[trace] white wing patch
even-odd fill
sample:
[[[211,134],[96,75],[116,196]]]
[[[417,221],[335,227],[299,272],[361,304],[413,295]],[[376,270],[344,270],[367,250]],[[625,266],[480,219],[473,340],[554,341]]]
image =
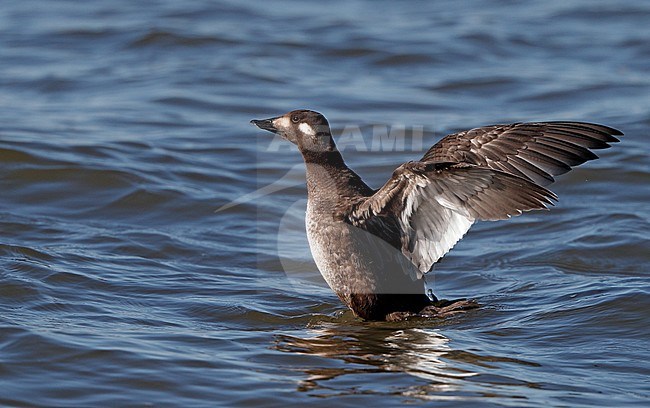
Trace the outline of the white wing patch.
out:
[[[307,135],[314,136],[316,133],[312,127],[308,124],[303,122],[304,123],[300,123],[299,127],[298,127],[301,132]]]
[[[444,193],[449,187],[435,178],[410,171],[408,163],[397,169],[391,180],[359,208],[355,216],[372,221],[372,217],[386,211],[386,205],[397,197],[401,197],[401,208],[392,209],[400,228],[401,253],[418,269],[418,279],[430,271],[434,264],[440,259],[465,235],[476,219],[468,210],[461,197]]]
[[[409,258],[422,273],[427,273],[435,263],[447,253],[467,232],[474,222],[474,218],[470,217],[464,209],[452,204],[425,187],[424,189],[413,189],[407,197],[405,206],[401,219],[403,229],[411,232],[408,236],[407,246],[403,249],[404,254]]]

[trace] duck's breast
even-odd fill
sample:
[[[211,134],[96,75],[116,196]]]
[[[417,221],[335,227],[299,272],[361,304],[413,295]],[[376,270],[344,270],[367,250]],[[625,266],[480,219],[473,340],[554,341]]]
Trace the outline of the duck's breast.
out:
[[[355,227],[343,221],[336,220],[333,215],[320,211],[308,202],[306,217],[306,229],[311,252],[317,267],[328,284],[339,296],[343,293],[368,294],[397,293],[424,294],[423,282],[417,278],[418,272],[414,265],[397,249],[378,237],[360,228]]]

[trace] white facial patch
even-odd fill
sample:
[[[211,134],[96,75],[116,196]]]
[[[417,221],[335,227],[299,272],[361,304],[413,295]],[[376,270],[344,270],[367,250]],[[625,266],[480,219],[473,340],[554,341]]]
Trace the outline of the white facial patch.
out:
[[[277,129],[285,129],[289,128],[290,124],[290,122],[289,118],[283,116],[273,120],[273,126]]]
[[[314,136],[316,133],[312,127],[309,124],[305,123],[300,123],[299,127],[298,127],[301,132],[307,135]]]

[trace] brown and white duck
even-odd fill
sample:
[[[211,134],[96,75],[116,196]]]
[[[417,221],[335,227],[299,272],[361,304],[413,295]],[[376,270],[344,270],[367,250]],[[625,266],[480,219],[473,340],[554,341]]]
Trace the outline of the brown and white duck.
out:
[[[298,146],[305,162],[308,199],[306,222],[308,241],[317,267],[328,284],[341,300],[359,317],[369,320],[396,320],[411,316],[441,316],[477,306],[471,301],[439,302],[431,292],[425,293],[425,276],[433,267],[464,235],[475,221],[505,219],[531,210],[546,209],[558,197],[545,187],[555,181],[553,177],[569,171],[572,167],[598,157],[589,149],[602,149],[619,140],[613,135],[623,135],[620,131],[607,126],[578,122],[555,122],[521,123],[487,126],[448,135],[430,148],[419,161],[410,161],[399,166],[384,186],[376,190],[371,188],[346,165],[333,140],[328,121],[322,114],[309,110],[296,110],[277,117],[250,121],[258,127],[277,134]]]

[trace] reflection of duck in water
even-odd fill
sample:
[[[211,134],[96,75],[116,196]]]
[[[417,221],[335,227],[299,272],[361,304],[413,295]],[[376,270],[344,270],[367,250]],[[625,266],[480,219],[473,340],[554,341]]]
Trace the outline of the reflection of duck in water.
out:
[[[454,370],[447,372],[447,363],[439,358],[450,351],[447,338],[431,330],[413,329],[390,331],[349,327],[342,331],[340,324],[330,330],[327,326],[309,330],[310,337],[297,337],[286,335],[278,335],[274,349],[286,352],[325,357],[336,361],[328,362],[321,367],[311,368],[305,371],[309,378],[301,382],[300,391],[309,391],[324,387],[324,382],[340,377],[350,375],[403,372],[431,381],[437,389],[431,391],[448,391],[456,388],[457,379],[475,375],[476,373],[463,370]],[[345,363],[340,366],[337,361]]]
[[[300,333],[277,335],[273,348],[279,351],[316,358],[305,361],[306,378],[300,381],[298,390],[318,396],[358,394],[400,395],[420,399],[444,399],[462,392],[467,397],[468,390],[475,389],[476,385],[490,387],[494,380],[496,385],[505,382],[515,385],[528,386],[526,382],[510,377],[514,365],[535,366],[539,364],[504,356],[482,355],[470,351],[453,349],[449,339],[433,329],[414,327],[401,327],[386,331],[386,326],[348,325],[339,321],[331,324],[319,323],[318,327],[309,329],[306,334]],[[468,379],[483,374],[488,374],[480,379]],[[501,363],[506,367],[500,370]]]
[[[397,168],[386,184],[378,190],[371,189],[344,162],[334,143],[328,122],[320,113],[300,109],[275,118],[251,121],[258,127],[278,134],[298,146],[306,164],[308,197],[306,221],[308,239],[313,257],[322,275],[341,300],[357,315],[367,320],[395,320],[418,314],[442,316],[477,306],[471,301],[439,302],[431,292],[424,294],[424,276],[463,236],[475,221],[505,219],[527,211],[546,208],[557,197],[544,187],[554,181],[554,176],[567,172],[574,166],[598,157],[588,149],[602,149],[619,140],[612,135],[622,135],[619,131],[602,125],[574,122],[526,123],[490,126],[449,135],[430,148],[420,161],[406,163]]]

